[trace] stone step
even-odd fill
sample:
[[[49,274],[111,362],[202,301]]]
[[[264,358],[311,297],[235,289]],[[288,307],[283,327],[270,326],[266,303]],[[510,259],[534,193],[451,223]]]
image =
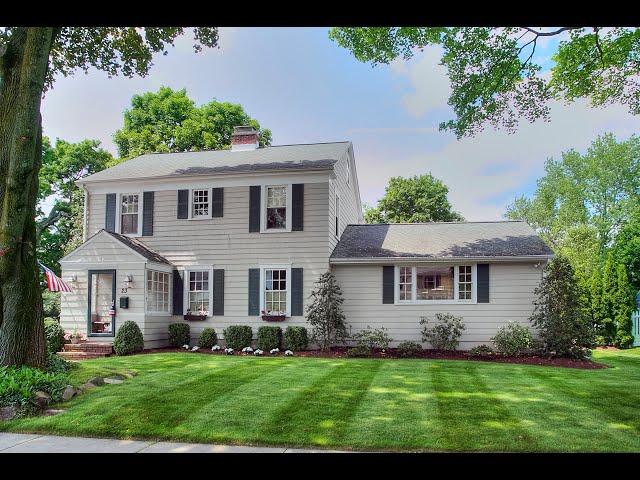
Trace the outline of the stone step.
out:
[[[82,342],[84,343],[72,344],[65,344],[63,348],[65,352],[86,352],[105,353],[107,354],[112,353],[112,345],[103,343],[91,342]]]
[[[57,352],[57,355],[67,360],[83,360],[99,358],[103,358],[108,356],[111,354],[105,353],[94,352],[68,351],[61,352]]]

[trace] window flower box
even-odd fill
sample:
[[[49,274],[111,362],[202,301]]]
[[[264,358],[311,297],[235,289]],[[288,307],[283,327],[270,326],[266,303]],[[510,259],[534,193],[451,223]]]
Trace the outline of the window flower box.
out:
[[[200,311],[196,313],[192,313],[189,309],[187,311],[183,318],[188,321],[204,321],[207,319],[208,313],[207,311]]]
[[[278,322],[283,321],[287,318],[284,312],[267,312],[263,309],[261,313],[261,317],[263,321],[274,322]]]

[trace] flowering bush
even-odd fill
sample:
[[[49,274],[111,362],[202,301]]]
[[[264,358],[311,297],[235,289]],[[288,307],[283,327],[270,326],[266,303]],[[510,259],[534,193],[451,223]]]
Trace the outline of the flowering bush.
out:
[[[222,348],[218,345],[214,345],[211,349],[213,351],[218,351]]]
[[[434,349],[441,350],[456,350],[460,338],[465,327],[462,318],[449,313],[436,313],[435,318],[436,324],[431,328],[428,327],[429,322],[426,317],[421,317],[420,324],[424,326],[422,330],[422,338],[423,342],[429,342]]]
[[[225,348],[224,350],[225,354],[229,355],[233,355],[234,351],[233,348]]]
[[[262,356],[264,352],[261,349],[257,349],[254,351],[254,355],[257,356]]]
[[[286,356],[293,356],[293,352],[290,350],[286,350],[284,354]]]
[[[188,350],[190,349],[190,346],[188,344],[184,344],[182,347],[183,349]]]
[[[424,349],[422,347],[419,343],[411,341],[404,341],[399,343],[397,348],[397,352],[398,356],[407,358],[415,356]]]
[[[248,354],[253,352],[253,349],[250,347],[246,347],[242,349],[242,353]]]
[[[518,356],[523,354],[532,345],[532,337],[528,328],[515,322],[511,321],[506,325],[499,328],[496,334],[491,340],[493,341],[497,351],[502,354],[508,356]]]
[[[195,346],[190,349],[192,350],[190,351],[195,352],[199,350],[199,346]]]
[[[280,352],[279,348],[274,348],[270,350],[270,354],[274,355]]]
[[[474,347],[469,350],[469,356],[474,357],[490,356],[494,353],[493,349],[489,346],[485,344],[481,345],[479,345]]]

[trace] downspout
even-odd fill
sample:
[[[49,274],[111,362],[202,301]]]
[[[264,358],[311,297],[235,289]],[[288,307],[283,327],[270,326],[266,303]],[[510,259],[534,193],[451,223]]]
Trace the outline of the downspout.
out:
[[[84,191],[84,195],[83,216],[83,243],[85,242],[87,237],[88,223],[88,213],[89,209],[88,208],[89,196],[88,191],[85,184],[82,185]]]

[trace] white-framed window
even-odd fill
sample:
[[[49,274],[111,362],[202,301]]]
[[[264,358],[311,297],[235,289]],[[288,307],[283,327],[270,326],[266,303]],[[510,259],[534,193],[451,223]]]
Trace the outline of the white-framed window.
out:
[[[191,197],[192,198],[191,205],[191,218],[197,219],[198,218],[210,218],[210,189],[193,189]]]
[[[289,265],[272,265],[261,267],[261,310],[265,311],[269,314],[280,314],[289,315],[291,306],[290,290],[291,270]]]
[[[138,193],[130,193],[126,194],[120,194],[119,209],[119,218],[118,225],[119,233],[126,235],[136,236],[141,234],[141,228],[142,217],[141,213],[142,209],[141,200],[142,196]]]
[[[163,272],[154,270],[147,270],[146,295],[146,311],[152,313],[164,313],[169,314],[171,311],[170,299],[171,295],[170,291],[171,287],[171,274],[167,272]]]
[[[339,237],[339,228],[340,208],[340,198],[336,190],[335,201],[335,237]]]
[[[213,276],[212,267],[204,266],[193,266],[186,269],[184,275],[184,313],[196,315],[203,314],[209,316],[211,311],[211,307],[213,302],[212,278]]]
[[[280,184],[278,185],[262,185],[261,204],[261,232],[287,232],[291,231],[291,200],[292,184]]]
[[[413,266],[404,265],[396,266],[395,273],[395,282],[396,286],[395,297],[396,303],[418,304],[423,303],[475,303],[477,283],[476,278],[476,265],[435,265]]]
[[[462,265],[458,267],[458,300],[471,300],[472,296],[473,278],[471,265]]]

